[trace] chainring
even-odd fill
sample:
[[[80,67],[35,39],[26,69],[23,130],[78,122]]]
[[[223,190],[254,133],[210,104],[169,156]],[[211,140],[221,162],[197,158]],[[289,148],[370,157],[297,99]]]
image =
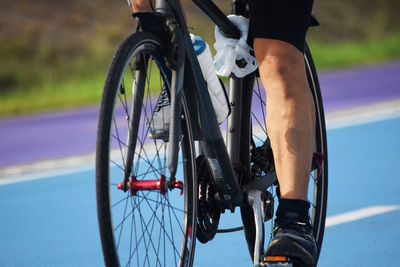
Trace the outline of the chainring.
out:
[[[221,212],[217,204],[215,197],[216,192],[211,176],[211,171],[208,162],[205,157],[201,155],[196,160],[199,191],[198,200],[197,223],[197,239],[202,243],[206,243],[214,238],[217,231]]]

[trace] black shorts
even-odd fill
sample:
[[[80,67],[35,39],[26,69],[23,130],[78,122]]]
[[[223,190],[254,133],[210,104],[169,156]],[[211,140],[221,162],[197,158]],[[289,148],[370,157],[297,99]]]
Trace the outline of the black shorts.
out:
[[[249,0],[250,16],[250,20],[248,42],[252,46],[254,38],[264,38],[275,39],[288,42],[303,52],[304,51],[305,37],[311,15],[312,8],[314,0]]]

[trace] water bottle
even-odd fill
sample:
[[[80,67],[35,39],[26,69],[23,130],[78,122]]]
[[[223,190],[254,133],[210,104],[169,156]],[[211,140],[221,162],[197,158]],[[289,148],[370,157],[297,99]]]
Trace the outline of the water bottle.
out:
[[[207,83],[208,89],[217,119],[218,123],[222,123],[229,114],[230,110],[228,99],[227,95],[218,78],[216,74],[209,46],[202,37],[191,34],[191,39],[204,77]]]

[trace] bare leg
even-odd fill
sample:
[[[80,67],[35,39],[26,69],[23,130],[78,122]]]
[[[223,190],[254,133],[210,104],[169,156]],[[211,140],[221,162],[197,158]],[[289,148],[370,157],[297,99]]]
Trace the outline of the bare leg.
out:
[[[153,8],[154,6],[154,0],[130,0],[130,2],[132,6],[133,11],[136,12],[152,11],[150,1],[152,1]]]
[[[256,57],[258,62],[261,79],[266,91],[267,97],[267,128],[270,139],[275,161],[275,165],[280,186],[281,197],[288,199],[298,199],[307,200],[308,186],[312,156],[314,148],[315,116],[312,97],[308,85],[306,76],[303,56],[301,52],[291,44],[277,40],[256,38],[254,41],[254,48]]]

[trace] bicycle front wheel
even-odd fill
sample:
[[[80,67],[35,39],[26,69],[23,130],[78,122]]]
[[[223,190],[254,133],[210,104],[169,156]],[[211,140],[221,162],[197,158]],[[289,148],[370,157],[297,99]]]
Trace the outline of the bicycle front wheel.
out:
[[[316,126],[315,139],[316,149],[314,154],[313,167],[310,176],[308,200],[311,205],[311,222],[318,249],[317,259],[321,250],[324,232],[327,203],[328,169],[328,163],[326,131],[323,105],[318,78],[311,54],[307,45],[306,45],[304,57],[308,82],[315,104]],[[252,124],[250,137],[251,139],[251,162],[253,178],[264,175],[271,171],[274,171],[272,151],[270,149],[266,121],[266,105],[268,105],[264,89],[257,80],[253,90],[251,116],[250,120]],[[251,257],[254,253],[255,227],[252,211],[247,208],[242,208],[241,210],[246,239]],[[269,207],[267,218],[270,219],[270,226],[265,228],[272,232],[274,220],[274,210],[278,202],[278,193],[279,187],[272,186],[266,194],[269,204],[265,204]],[[267,159],[264,163],[260,161]]]
[[[194,179],[195,173],[194,167],[195,162],[194,149],[186,103],[183,99],[181,146],[176,179],[171,178],[168,171],[168,132],[155,134],[156,130],[168,129],[169,113],[163,109],[168,107],[165,103],[168,99],[170,87],[170,71],[165,65],[161,41],[151,33],[141,32],[132,35],[123,42],[114,57],[108,73],[103,93],[98,124],[96,155],[96,186],[98,219],[103,253],[106,266],[191,266],[193,262],[196,231],[197,186]]]

